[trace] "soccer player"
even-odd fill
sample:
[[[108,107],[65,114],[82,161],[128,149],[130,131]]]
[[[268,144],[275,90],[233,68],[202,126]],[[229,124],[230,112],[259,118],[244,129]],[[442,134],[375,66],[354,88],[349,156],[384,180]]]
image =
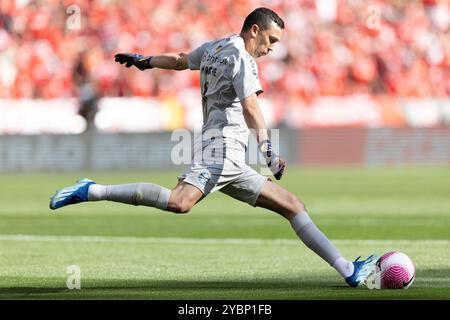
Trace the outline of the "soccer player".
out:
[[[365,260],[352,262],[345,259],[337,249],[317,227],[311,219],[303,202],[296,196],[254,170],[245,163],[245,154],[250,130],[255,133],[259,148],[266,160],[268,166],[276,179],[282,179],[286,164],[284,160],[272,150],[272,146],[268,136],[264,119],[258,103],[258,95],[263,92],[258,77],[258,70],[255,59],[268,54],[280,40],[284,29],[284,21],[273,11],[266,8],[257,8],[246,17],[241,32],[225,38],[205,43],[188,54],[166,54],[149,56],[127,53],[120,53],[115,56],[116,61],[129,67],[134,66],[141,70],[157,68],[175,70],[199,70],[201,77],[201,90],[203,109],[203,123],[201,140],[194,143],[193,163],[189,166],[184,174],[178,177],[178,184],[171,190],[153,183],[137,183],[117,185],[100,185],[89,179],[84,179],[72,186],[60,190],[51,198],[50,209],[56,209],[68,205],[88,201],[113,201],[133,205],[143,205],[177,213],[187,213],[198,202],[212,192],[220,191],[238,200],[276,212],[288,220],[298,236],[306,245],[334,268],[351,287],[361,286],[374,269],[377,256],[371,255]]]

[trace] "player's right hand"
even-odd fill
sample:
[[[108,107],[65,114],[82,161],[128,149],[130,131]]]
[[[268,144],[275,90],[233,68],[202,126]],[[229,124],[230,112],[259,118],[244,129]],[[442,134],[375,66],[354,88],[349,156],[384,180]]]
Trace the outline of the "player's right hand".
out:
[[[143,56],[138,54],[130,53],[119,53],[115,55],[115,61],[125,65],[128,68],[132,66],[134,66],[142,71],[146,69],[151,69],[150,62],[152,56]]]

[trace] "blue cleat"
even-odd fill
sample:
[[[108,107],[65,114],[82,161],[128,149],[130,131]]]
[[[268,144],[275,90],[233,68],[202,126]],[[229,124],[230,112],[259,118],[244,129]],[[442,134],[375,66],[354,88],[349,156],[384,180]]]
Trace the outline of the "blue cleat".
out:
[[[89,186],[96,183],[94,181],[85,178],[84,180],[78,181],[75,185],[68,187],[62,189],[56,192],[51,198],[49,206],[52,210],[60,208],[64,206],[78,203],[87,201],[88,193]]]
[[[358,261],[360,258],[359,256],[353,263],[354,267],[354,271],[352,275],[346,278],[345,279],[346,283],[352,287],[357,287],[363,285],[367,279],[375,270],[376,262],[378,261],[379,257],[375,255],[370,255],[366,260]]]

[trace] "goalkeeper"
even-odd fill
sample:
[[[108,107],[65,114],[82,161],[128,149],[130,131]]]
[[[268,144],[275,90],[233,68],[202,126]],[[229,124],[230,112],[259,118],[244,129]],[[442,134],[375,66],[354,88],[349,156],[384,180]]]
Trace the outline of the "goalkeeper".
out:
[[[199,70],[201,75],[201,88],[203,115],[203,123],[201,140],[195,142],[193,162],[182,175],[178,176],[178,184],[171,190],[153,183],[135,183],[119,185],[100,185],[89,179],[83,179],[76,184],[58,191],[51,199],[50,208],[55,209],[78,202],[107,200],[134,205],[143,205],[177,213],[186,213],[198,202],[212,192],[220,191],[238,200],[274,211],[287,219],[298,236],[306,245],[334,268],[352,287],[361,286],[374,268],[376,257],[371,256],[366,260],[352,262],[345,259],[334,246],[310,219],[305,206],[297,197],[272,181],[258,173],[245,163],[245,155],[250,128],[255,133],[257,141],[271,171],[277,180],[282,178],[286,165],[285,161],[272,151],[272,147],[258,102],[258,95],[263,92],[258,77],[258,70],[254,59],[268,54],[280,40],[284,27],[284,22],[275,12],[266,8],[258,8],[248,15],[240,33],[221,39],[205,43],[188,54],[166,54],[151,56],[143,56],[136,54],[120,53],[115,56],[117,62],[143,70],[155,68],[175,70]]]

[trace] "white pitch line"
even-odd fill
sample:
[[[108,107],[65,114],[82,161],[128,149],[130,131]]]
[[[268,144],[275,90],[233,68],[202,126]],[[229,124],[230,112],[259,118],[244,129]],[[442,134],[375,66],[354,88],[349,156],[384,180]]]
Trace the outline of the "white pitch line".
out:
[[[271,244],[294,245],[299,245],[301,240],[289,239],[256,239],[234,238],[226,238],[222,239],[216,238],[190,238],[168,237],[124,237],[102,236],[75,236],[53,235],[22,235],[18,234],[14,235],[0,234],[0,241],[20,241],[53,242],[81,242],[104,243],[152,243],[157,244],[161,243],[172,244],[239,244],[237,245],[247,244],[266,245]],[[375,240],[341,239],[339,240],[332,240],[333,243],[344,245],[352,244],[371,245],[388,245],[392,244],[401,245],[412,245],[416,244],[425,245],[439,245],[446,246],[450,245],[450,240]]]

